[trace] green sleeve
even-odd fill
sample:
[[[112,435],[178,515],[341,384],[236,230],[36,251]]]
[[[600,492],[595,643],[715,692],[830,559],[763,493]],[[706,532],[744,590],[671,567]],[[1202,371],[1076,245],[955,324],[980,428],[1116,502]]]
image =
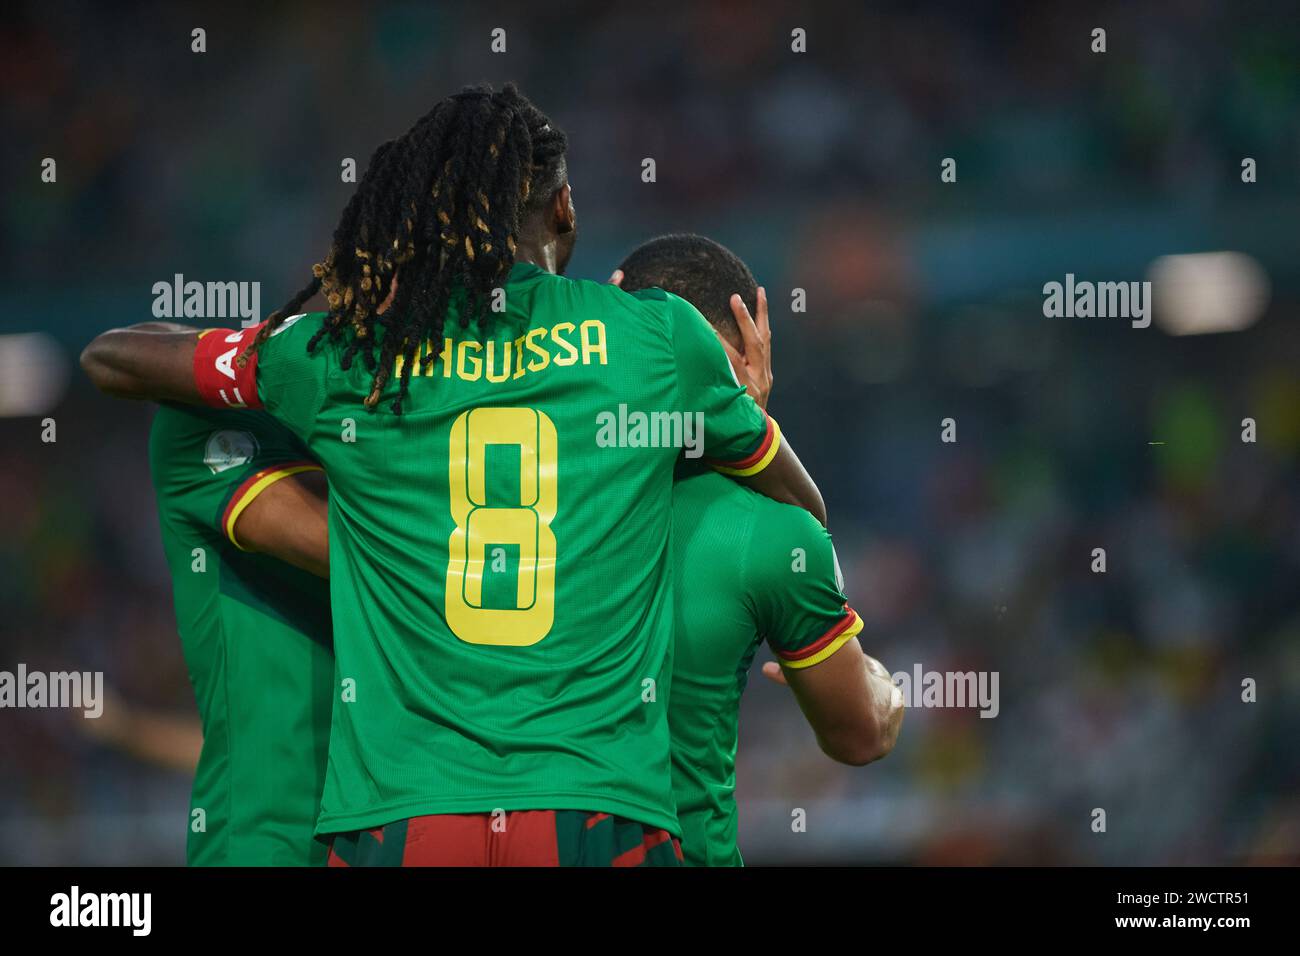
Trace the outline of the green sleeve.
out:
[[[233,535],[234,523],[244,508],[275,481],[292,474],[320,470],[297,438],[267,415],[255,411],[221,410],[162,405],[156,415],[150,435],[150,462],[159,501],[172,521],[214,531],[239,546]]]
[[[753,535],[743,558],[745,591],[760,632],[784,667],[805,668],[826,659],[861,630],[862,621],[848,605],[835,552],[829,533],[805,511],[789,505],[765,502],[756,516]]]
[[[308,313],[287,318],[259,348],[257,370],[258,395],[265,411],[300,436],[308,434],[326,394],[326,381],[336,351],[324,345],[311,354],[306,345],[321,325],[326,313]]]
[[[667,304],[678,376],[679,409],[686,414],[702,414],[704,455],[727,473],[753,474],[765,466],[775,452],[777,437],[774,425],[737,381],[726,354],[713,329],[693,305],[676,295],[666,294]]]

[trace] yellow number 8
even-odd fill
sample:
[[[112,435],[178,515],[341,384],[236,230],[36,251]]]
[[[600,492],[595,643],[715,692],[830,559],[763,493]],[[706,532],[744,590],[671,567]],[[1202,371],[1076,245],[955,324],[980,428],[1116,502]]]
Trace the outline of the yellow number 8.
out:
[[[557,497],[557,433],[550,417],[532,408],[477,408],[461,414],[454,422],[450,434],[449,467],[450,507],[455,526],[449,540],[449,560],[446,583],[446,619],[453,633],[462,640],[474,644],[526,646],[539,642],[553,627],[556,542],[549,523],[555,518]],[[516,609],[498,609],[482,607],[482,585],[488,545],[514,544],[519,547]],[[519,446],[519,502],[517,506],[487,507],[486,462],[488,445]]]

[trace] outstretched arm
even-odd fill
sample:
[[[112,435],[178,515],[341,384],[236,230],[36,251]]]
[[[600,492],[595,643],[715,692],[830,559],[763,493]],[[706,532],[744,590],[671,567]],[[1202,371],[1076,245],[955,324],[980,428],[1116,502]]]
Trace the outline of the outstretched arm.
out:
[[[194,368],[195,350],[203,331],[172,323],[148,322],[99,334],[82,352],[81,365],[96,386],[106,393],[120,398],[206,404],[197,386]],[[327,518],[328,487],[318,468],[274,480],[241,507],[231,527],[226,530],[236,545],[246,550],[263,552],[323,578],[329,576]],[[242,335],[241,330],[214,329],[207,334],[234,338]],[[243,345],[231,342],[229,358],[232,362]]]
[[[81,353],[80,364],[97,389],[111,396],[139,400],[168,400],[191,404],[202,404],[202,399],[195,383],[194,354],[202,330],[174,324],[151,322],[105,332],[96,337]]]
[[[202,727],[198,720],[191,716],[154,711],[128,703],[114,691],[105,687],[102,715],[96,719],[75,721],[75,725],[93,739],[138,759],[171,770],[193,774],[203,745]]]

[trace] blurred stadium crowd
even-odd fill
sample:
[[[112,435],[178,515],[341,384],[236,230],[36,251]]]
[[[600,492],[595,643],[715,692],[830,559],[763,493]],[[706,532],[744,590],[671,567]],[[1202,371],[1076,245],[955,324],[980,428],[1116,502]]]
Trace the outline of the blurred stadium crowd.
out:
[[[716,2],[615,12],[591,2],[551,14],[523,4],[292,5],[110,8],[71,2],[32,6],[0,27],[0,113],[10,133],[2,162],[0,334],[47,332],[59,349],[37,368],[0,343],[0,668],[100,670],[126,700],[181,714],[194,711],[174,627],[145,456],[149,410],[94,396],[73,366],[78,348],[103,327],[148,319],[156,280],[260,280],[264,313],[302,283],[351,187],[338,174],[462,82],[513,79],[567,130],[581,239],[570,274],[601,279],[639,240],[664,231],[700,231],[728,244],[750,263],[774,301],[775,416],[823,488],[850,600],[867,621],[863,644],[892,670],[998,671],[1001,712],[913,709],[894,755],[863,770],[822,758],[787,692],[754,674],[741,723],[741,846],[749,862],[1104,863],[1296,862],[1300,855],[1300,375],[1296,222],[1300,220],[1300,23],[1280,5],[1106,3],[1088,12],[1053,4],[885,4],[855,11]],[[0,711],[0,863],[180,862],[189,780],[102,747],[78,714]],[[1041,286],[1070,272],[1100,280],[1140,280],[1156,256],[1220,249],[1248,253],[1267,274],[1272,293],[1263,315],[1245,332],[1181,337],[1115,319],[1044,319]],[[20,396],[53,384],[48,406],[30,416]],[[808,30],[808,54],[790,53],[792,27]],[[489,52],[489,30],[507,29],[507,54]],[[38,420],[55,418],[58,442],[42,445]],[[957,158],[957,183],[940,183],[941,158]],[[38,178],[44,156],[58,158],[57,184]],[[207,29],[207,54],[189,52],[194,26]],[[1107,53],[1090,52],[1090,30],[1107,29]],[[1244,156],[1257,160],[1258,183],[1240,181]],[[957,442],[940,442],[940,419],[956,420]],[[791,833],[792,809],[808,811],[807,833]],[[1242,679],[1258,682],[1258,703],[1242,704]],[[807,313],[790,312],[793,288],[807,291]],[[1241,441],[1244,417],[1257,420],[1258,442]],[[642,158],[656,159],[657,182],[641,181]],[[1095,547],[1107,549],[1107,572],[1090,571]],[[1107,833],[1092,832],[1093,808],[1107,810]]]

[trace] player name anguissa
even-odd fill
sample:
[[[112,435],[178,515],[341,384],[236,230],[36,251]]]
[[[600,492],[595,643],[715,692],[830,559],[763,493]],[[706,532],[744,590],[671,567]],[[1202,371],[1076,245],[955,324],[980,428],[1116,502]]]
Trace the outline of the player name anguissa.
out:
[[[541,372],[553,366],[607,365],[606,330],[603,321],[592,319],[579,323],[561,322],[549,327],[534,328],[513,339],[480,341],[445,337],[441,355],[435,355],[431,342],[423,342],[415,354],[411,375],[450,378],[454,376],[466,381],[485,381],[497,383],[520,379],[527,374]],[[394,374],[401,375],[405,360],[399,356],[395,363]]]

